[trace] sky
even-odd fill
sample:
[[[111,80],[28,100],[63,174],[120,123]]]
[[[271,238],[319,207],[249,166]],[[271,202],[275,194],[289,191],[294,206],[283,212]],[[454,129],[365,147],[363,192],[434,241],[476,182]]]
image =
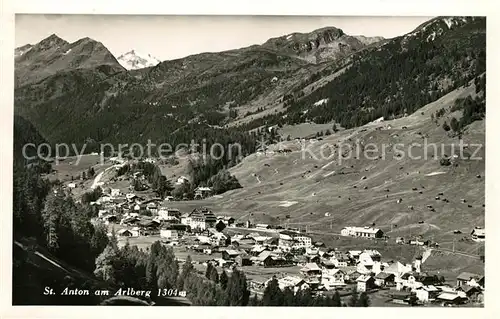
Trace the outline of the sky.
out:
[[[170,60],[204,52],[215,52],[244,47],[255,44],[263,44],[267,39],[295,32],[309,32],[323,27],[330,26],[340,28],[348,35],[381,36],[387,38],[398,36],[409,32],[432,17],[369,17],[363,16],[358,17],[338,16],[334,17],[302,16],[164,16],[156,15],[143,16],[135,15],[71,15],[17,14],[15,24],[15,47],[27,44],[34,44],[53,34],[71,43],[86,37],[102,42],[116,57],[133,49],[143,54],[149,54],[161,60]]]

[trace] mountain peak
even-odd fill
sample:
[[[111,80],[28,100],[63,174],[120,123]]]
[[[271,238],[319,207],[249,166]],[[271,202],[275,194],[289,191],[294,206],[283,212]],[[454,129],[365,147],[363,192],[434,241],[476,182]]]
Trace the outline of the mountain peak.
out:
[[[55,34],[51,34],[51,35],[39,42],[37,45],[40,49],[46,49],[51,47],[60,46],[67,44],[68,44],[68,42],[59,37]]]
[[[261,46],[278,52],[281,54],[297,57],[311,63],[319,63],[327,61],[335,61],[351,54],[373,43],[378,42],[381,38],[356,37],[345,34],[343,30],[339,28],[331,26],[320,28],[307,33],[301,33],[297,32],[270,39]]]
[[[132,50],[119,56],[117,59],[122,66],[128,70],[134,70],[149,67],[155,66],[162,61],[148,54],[141,53],[134,49]]]

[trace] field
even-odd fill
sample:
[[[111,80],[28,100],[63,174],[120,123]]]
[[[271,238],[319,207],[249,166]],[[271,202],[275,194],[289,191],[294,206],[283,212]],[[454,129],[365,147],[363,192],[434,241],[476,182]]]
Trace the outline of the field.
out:
[[[483,273],[484,265],[478,258],[482,245],[462,238],[468,238],[474,226],[484,226],[485,177],[484,121],[476,121],[463,133],[463,150],[459,149],[458,138],[444,131],[441,124],[449,119],[449,113],[435,123],[431,119],[431,114],[442,108],[450,109],[456,99],[475,93],[473,85],[460,88],[425,106],[415,113],[399,119],[369,124],[355,129],[343,130],[316,141],[290,140],[281,146],[292,151],[285,154],[275,153],[276,145],[270,145],[267,152],[251,154],[229,170],[238,178],[243,187],[205,200],[171,202],[170,206],[186,212],[201,206],[211,209],[217,215],[231,215],[239,222],[266,223],[303,229],[316,240],[324,242],[328,247],[343,249],[372,248],[379,250],[386,259],[409,261],[423,252],[418,247],[395,245],[394,241],[396,237],[417,238],[439,243],[442,251],[434,251],[425,266],[430,270],[447,269],[446,277],[452,278],[460,271],[468,268]],[[390,237],[386,243],[338,236],[342,227],[349,226],[373,226],[379,228]],[[439,160],[445,156],[459,155],[450,166],[442,166]],[[378,148],[377,156],[362,151],[369,143]],[[395,145],[403,145],[399,150],[409,150],[396,156]],[[181,164],[174,169],[179,175],[185,165]],[[454,230],[460,230],[462,234],[454,234]],[[482,146],[473,148],[473,143]],[[458,253],[448,253],[454,249]],[[349,157],[348,146],[352,152]]]
[[[311,231],[338,233],[346,225],[372,225],[381,229],[391,237],[420,235],[438,242],[449,241],[451,233],[457,229],[468,235],[473,226],[484,226],[484,146],[475,154],[481,160],[457,159],[456,165],[440,166],[439,159],[443,156],[458,153],[457,138],[446,134],[440,124],[432,123],[430,114],[443,107],[448,109],[457,98],[473,93],[473,86],[456,90],[407,117],[339,132],[314,143],[295,140],[284,143],[284,147],[293,151],[287,155],[269,152],[252,154],[230,170],[238,179],[243,187],[203,201],[173,202],[171,206],[187,211],[200,206],[205,206],[220,214],[232,215],[240,221],[250,220],[255,223],[271,223],[306,228]],[[356,145],[372,143],[376,146],[410,145],[424,142],[423,133],[428,145],[439,146],[436,155],[432,146],[425,149],[416,147],[412,149],[412,156],[429,155],[427,159],[410,159],[408,154],[399,158],[387,147],[384,158],[370,158],[355,154]],[[463,138],[463,144],[484,144],[484,122],[478,121],[469,127]],[[320,158],[321,149],[328,155],[327,149],[336,145],[349,145],[354,149],[352,158],[338,158],[338,152],[330,158]],[[433,205],[434,212],[428,209],[427,205]],[[440,199],[436,199],[437,193],[443,193]],[[307,151],[301,151],[304,142]],[[457,147],[453,153],[451,144]],[[467,152],[476,152],[470,148]]]

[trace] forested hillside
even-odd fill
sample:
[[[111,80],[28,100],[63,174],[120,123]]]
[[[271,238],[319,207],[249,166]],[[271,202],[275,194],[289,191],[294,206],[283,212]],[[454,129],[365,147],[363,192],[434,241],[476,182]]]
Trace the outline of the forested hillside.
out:
[[[292,93],[285,96],[287,107],[286,111],[257,120],[244,127],[248,129],[266,124],[286,123],[295,124],[310,121],[317,123],[325,123],[334,121],[346,128],[356,127],[381,117],[392,119],[408,114],[448,93],[480,75],[486,70],[486,24],[484,18],[452,18],[448,21],[443,18],[438,18],[421,26],[411,33],[388,41],[380,47],[368,49],[353,55],[351,64],[347,66],[343,72],[330,82],[318,88],[310,94],[304,95],[301,86]],[[322,100],[326,102],[319,105],[313,104]],[[304,83],[303,87],[308,86],[310,81]]]

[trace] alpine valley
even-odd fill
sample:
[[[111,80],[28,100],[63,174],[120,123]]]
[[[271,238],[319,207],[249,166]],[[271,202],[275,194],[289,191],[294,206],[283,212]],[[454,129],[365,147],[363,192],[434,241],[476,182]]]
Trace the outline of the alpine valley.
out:
[[[15,171],[22,170],[15,184],[15,227],[22,230],[40,224],[42,207],[59,207],[57,199],[50,198],[48,185],[26,175],[21,149],[26,143],[74,144],[80,149],[84,145],[89,158],[80,169],[68,160],[43,172],[43,176],[67,184],[79,180],[71,193],[77,203],[92,202],[98,182],[110,188],[142,190],[141,185],[131,185],[122,177],[129,173],[109,169],[114,163],[98,164],[101,144],[168,143],[173,146],[193,142],[220,143],[227,149],[234,143],[241,144],[241,154],[220,158],[201,158],[197,152],[188,150],[172,154],[172,159],[140,166],[155,197],[172,198],[171,206],[185,213],[201,206],[221,214],[234,217],[237,223],[249,222],[303,228],[315,240],[333,247],[356,249],[363,243],[339,237],[344,226],[371,225],[380,229],[393,241],[401,235],[441,244],[432,248],[367,241],[387,258],[410,261],[425,253],[425,271],[439,271],[451,282],[460,271],[484,272],[484,243],[463,239],[458,233],[469,235],[475,226],[484,227],[485,203],[486,17],[436,17],[422,24],[409,33],[390,39],[347,34],[339,28],[327,27],[307,33],[293,33],[270,39],[262,44],[220,52],[201,53],[174,60],[161,61],[149,55],[131,51],[117,58],[97,39],[83,38],[71,44],[54,34],[36,44],[27,44],[15,49],[14,161]],[[93,271],[95,258],[104,247],[93,247],[86,263],[60,239],[59,244],[64,253],[56,254],[38,240],[42,254],[63,259],[65,252],[73,258],[65,262]],[[396,154],[391,147],[398,144],[407,146],[423,142],[444,145],[443,150],[430,148],[430,159],[414,159]],[[363,147],[370,143],[390,146],[385,154],[369,158],[358,155],[349,157],[342,146]],[[16,249],[34,263],[45,262],[27,250],[24,236],[18,236]],[[202,199],[193,199],[196,186],[211,186],[216,194]],[[53,239],[42,230],[55,220],[50,218],[32,237]],[[460,142],[468,146],[463,157],[451,146]],[[83,218],[72,205],[72,214],[67,225]],[[412,148],[413,156],[428,155],[428,148]],[[34,198],[22,187],[29,187],[30,192],[47,195],[47,200]],[[189,186],[172,187],[182,177],[189,179]],[[70,267],[71,274],[80,276],[90,285],[93,281]],[[335,153],[334,157],[319,156],[329,151]],[[104,152],[107,160],[116,154]],[[47,264],[53,272],[65,273]]]

